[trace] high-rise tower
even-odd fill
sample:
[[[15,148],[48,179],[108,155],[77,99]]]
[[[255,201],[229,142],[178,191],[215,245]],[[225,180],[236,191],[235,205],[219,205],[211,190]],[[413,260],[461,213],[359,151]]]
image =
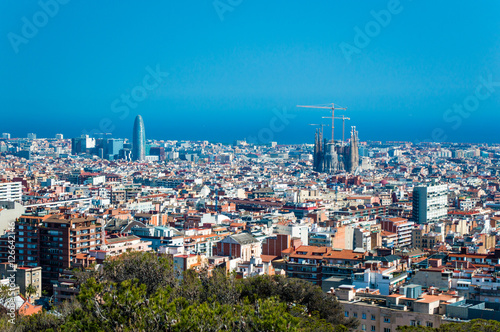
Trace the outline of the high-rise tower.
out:
[[[413,219],[416,223],[421,224],[437,221],[446,217],[448,212],[448,188],[446,184],[439,184],[433,181],[432,183],[414,187],[413,192],[413,206],[412,213]]]
[[[145,134],[145,129],[143,119],[141,115],[137,115],[135,119],[133,133],[132,156],[133,160],[141,161],[145,160],[145,145],[146,141]]]

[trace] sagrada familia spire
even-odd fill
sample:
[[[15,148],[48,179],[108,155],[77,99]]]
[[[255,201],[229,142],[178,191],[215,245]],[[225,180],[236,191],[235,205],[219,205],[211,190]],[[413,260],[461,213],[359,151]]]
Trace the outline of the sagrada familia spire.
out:
[[[333,142],[323,138],[323,132],[318,129],[315,134],[313,169],[318,172],[323,172],[332,174],[338,171],[346,171],[353,174],[359,165],[358,138],[358,133],[355,127],[352,127],[351,132],[350,145],[337,145]]]

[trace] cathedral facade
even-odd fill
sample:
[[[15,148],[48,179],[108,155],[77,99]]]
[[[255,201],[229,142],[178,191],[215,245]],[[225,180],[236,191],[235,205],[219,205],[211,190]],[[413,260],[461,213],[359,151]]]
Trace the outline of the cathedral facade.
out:
[[[323,138],[323,133],[321,130],[317,130],[315,136],[313,169],[318,172],[322,172],[332,174],[337,172],[344,171],[351,173],[355,172],[359,165],[358,138],[358,133],[355,127],[352,126],[351,133],[350,145],[342,144],[337,144]]]

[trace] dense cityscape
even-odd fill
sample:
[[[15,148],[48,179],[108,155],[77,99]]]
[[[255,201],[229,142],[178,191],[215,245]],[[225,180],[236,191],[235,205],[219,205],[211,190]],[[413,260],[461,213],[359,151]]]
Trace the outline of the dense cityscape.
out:
[[[466,322],[477,318],[500,320],[500,248],[496,247],[500,226],[500,145],[363,141],[353,126],[350,137],[333,141],[323,138],[323,128],[316,130],[314,144],[282,145],[277,142],[259,145],[237,140],[231,145],[201,141],[160,141],[147,139],[143,117],[137,115],[131,132],[133,140],[112,138],[105,134],[67,139],[57,133],[54,138],[37,138],[34,132],[26,138],[13,138],[4,132],[0,141],[0,252],[2,284],[9,286],[9,271],[15,271],[17,310],[29,315],[73,299],[80,291],[74,269],[93,269],[107,260],[132,252],[150,252],[171,258],[175,270],[181,274],[188,270],[209,274],[219,268],[238,279],[267,275],[301,279],[318,286],[329,296],[334,297],[342,304],[344,317],[358,319],[357,330],[394,331],[401,326],[421,326],[435,328],[450,322]]]
[[[0,297],[0,332],[444,332],[500,332],[500,70],[500,1],[402,0],[320,1],[282,0],[136,1],[0,0]]]

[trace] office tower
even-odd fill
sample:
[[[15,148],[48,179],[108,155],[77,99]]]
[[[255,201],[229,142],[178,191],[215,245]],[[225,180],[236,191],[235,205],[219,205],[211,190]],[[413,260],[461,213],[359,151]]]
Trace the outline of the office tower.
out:
[[[36,134],[34,133],[28,133],[27,136],[28,139],[32,139],[32,140],[36,139]]]
[[[145,144],[146,140],[145,135],[145,129],[143,120],[141,115],[137,115],[135,119],[133,133],[132,152],[132,156],[133,160],[141,161],[145,159]]]
[[[166,159],[165,151],[164,147],[151,147],[150,150],[150,155],[157,156],[160,158],[158,159],[162,161]]]
[[[131,161],[132,159],[132,151],[128,148],[123,147],[125,148],[121,149],[120,149],[118,157],[118,159],[122,159],[127,161]]]
[[[56,134],[55,137],[57,140],[62,140],[63,138],[63,134]]]
[[[448,189],[446,184],[439,185],[434,182],[432,184],[415,187],[413,190],[413,208],[412,212],[414,221],[419,224],[435,221],[447,216],[448,208],[447,193]]]
[[[10,133],[2,133],[2,138],[5,139],[10,139],[11,137]]]
[[[91,152],[96,146],[96,139],[94,138],[89,137],[89,135],[83,135],[80,137],[76,138],[72,138],[72,154],[77,155],[75,154],[84,153],[91,153]]]
[[[124,140],[122,139],[108,139],[107,142],[105,152],[108,155],[112,155],[113,157],[118,155],[120,150],[124,148]]]
[[[22,186],[21,182],[8,182],[4,183],[0,183],[0,201],[16,201],[20,202],[22,198]]]
[[[92,152],[92,153],[100,158],[103,158],[104,156],[104,151],[106,147],[107,143],[107,140],[102,138],[96,138],[95,141],[95,146]]]
[[[82,146],[83,139],[80,137],[78,138],[72,138],[71,141],[72,155],[76,155],[82,152],[83,151]]]

